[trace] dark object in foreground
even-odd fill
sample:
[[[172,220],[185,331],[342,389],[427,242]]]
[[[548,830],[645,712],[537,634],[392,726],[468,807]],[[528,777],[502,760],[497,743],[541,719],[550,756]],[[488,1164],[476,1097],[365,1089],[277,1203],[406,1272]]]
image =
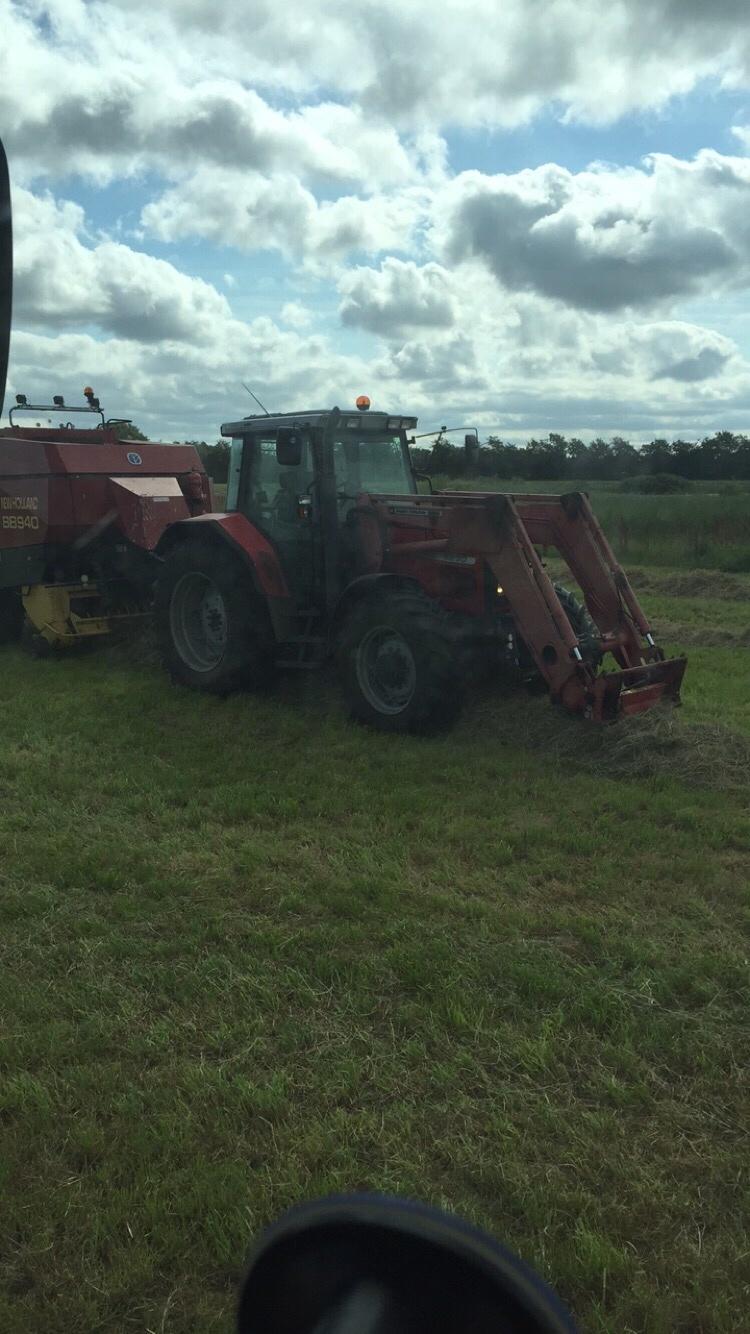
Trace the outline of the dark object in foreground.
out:
[[[0,140],[0,417],[3,412],[7,377],[12,306],[13,245],[10,188],[7,160],[2,142]]]
[[[531,1269],[489,1235],[448,1214],[411,1201],[376,1195],[351,1195],[314,1201],[290,1210],[266,1232],[253,1255],[241,1295],[238,1314],[238,1334],[575,1334],[575,1324],[552,1290]]]

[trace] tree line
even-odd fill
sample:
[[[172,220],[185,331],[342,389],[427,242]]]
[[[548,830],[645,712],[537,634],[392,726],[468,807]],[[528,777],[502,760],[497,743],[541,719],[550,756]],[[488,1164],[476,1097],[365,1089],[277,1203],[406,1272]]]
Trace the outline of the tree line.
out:
[[[576,479],[587,480],[625,480],[636,476],[670,474],[688,481],[750,480],[750,437],[728,431],[720,431],[697,442],[656,438],[638,447],[619,435],[609,439],[597,438],[587,444],[579,438],[553,433],[541,438],[531,438],[524,444],[509,443],[492,434],[480,445],[457,445],[438,437],[430,449],[412,449],[415,466],[428,473],[458,477],[467,476],[540,480]]]
[[[412,447],[411,453],[415,468],[430,474],[458,478],[467,476],[505,479],[550,480],[598,480],[621,481],[640,476],[673,476],[688,481],[721,481],[750,480],[750,437],[728,431],[720,431],[697,442],[656,438],[647,443],[636,446],[623,437],[597,438],[587,444],[579,438],[552,433],[540,438],[531,438],[524,444],[509,443],[492,434],[478,445],[456,445],[438,436],[431,447]],[[221,484],[227,481],[230,448],[228,440],[220,440],[213,444],[192,440],[184,442],[195,446],[211,479]],[[133,428],[134,438],[145,439],[137,428]]]

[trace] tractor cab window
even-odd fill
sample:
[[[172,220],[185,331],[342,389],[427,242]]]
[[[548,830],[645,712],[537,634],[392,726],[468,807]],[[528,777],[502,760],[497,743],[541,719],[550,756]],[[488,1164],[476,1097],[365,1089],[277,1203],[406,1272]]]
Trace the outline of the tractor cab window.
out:
[[[415,492],[415,484],[405,447],[400,435],[377,436],[364,434],[360,436],[344,437],[334,442],[334,465],[339,492],[344,500],[348,497],[355,498],[359,493],[409,494]]]
[[[309,441],[305,444],[300,467],[290,467],[279,464],[276,455],[276,435],[272,437],[245,437],[238,493],[238,507],[272,534],[295,527],[300,523],[299,498],[307,494],[313,476]]]

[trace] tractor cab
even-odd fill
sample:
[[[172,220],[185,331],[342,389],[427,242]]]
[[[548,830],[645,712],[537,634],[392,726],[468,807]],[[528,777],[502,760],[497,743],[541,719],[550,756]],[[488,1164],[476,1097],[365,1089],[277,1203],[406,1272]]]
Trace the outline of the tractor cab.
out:
[[[222,434],[231,438],[226,509],[244,515],[271,543],[277,551],[295,604],[330,609],[348,583],[367,561],[365,550],[373,535],[363,532],[363,500],[371,494],[403,496],[416,495],[417,488],[406,435],[416,427],[416,418],[369,411],[369,399],[361,398],[355,411],[330,410],[254,416],[221,425]]]

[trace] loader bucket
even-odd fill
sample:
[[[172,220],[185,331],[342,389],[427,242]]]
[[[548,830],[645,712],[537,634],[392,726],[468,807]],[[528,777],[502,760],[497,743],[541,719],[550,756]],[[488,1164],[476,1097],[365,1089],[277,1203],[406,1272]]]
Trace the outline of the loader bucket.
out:
[[[643,712],[661,702],[669,702],[676,706],[680,704],[680,690],[687,659],[683,657],[656,662],[600,675],[589,690],[584,712],[592,721],[607,722],[622,716],[628,716]]]

